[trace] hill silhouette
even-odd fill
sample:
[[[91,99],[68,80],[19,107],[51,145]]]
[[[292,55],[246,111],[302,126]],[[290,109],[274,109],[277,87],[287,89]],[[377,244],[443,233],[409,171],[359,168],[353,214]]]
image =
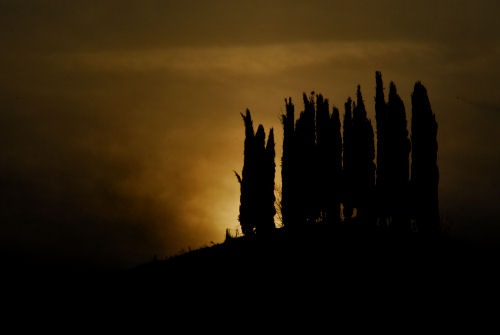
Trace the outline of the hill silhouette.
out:
[[[258,287],[271,289],[281,285],[289,290],[310,288],[365,289],[369,287],[379,290],[417,289],[435,291],[470,278],[480,278],[482,274],[491,278],[499,250],[476,247],[449,238],[441,224],[438,202],[439,169],[437,163],[438,146],[437,135],[438,125],[430,103],[427,91],[420,81],[416,81],[411,98],[411,134],[409,130],[405,106],[396,89],[396,85],[391,81],[387,103],[385,96],[381,72],[375,72],[376,91],[375,100],[376,137],[358,84],[355,101],[349,97],[344,105],[344,119],[340,121],[340,111],[334,106],[330,107],[329,101],[320,94],[302,95],[304,108],[295,118],[295,106],[290,98],[285,99],[285,112],[281,117],[283,128],[283,154],[281,160],[281,194],[275,198],[275,145],[273,128],[269,130],[267,142],[264,127],[260,124],[255,132],[250,110],[242,115],[245,133],[243,168],[241,174],[235,172],[241,189],[239,220],[243,236],[233,238],[228,232],[223,243],[196,250],[162,261],[156,260],[135,268],[132,273],[180,283],[221,282],[232,279],[242,291]],[[278,213],[283,227],[275,228],[274,217]]]
[[[335,226],[321,223],[306,225],[299,230],[278,229],[264,236],[244,236],[226,239],[223,243],[195,250],[163,260],[155,260],[132,269],[130,273],[141,278],[154,278],[166,283],[172,282],[181,283],[187,282],[202,284],[224,282],[228,280],[239,282],[243,291],[245,285],[275,287],[284,287],[295,286],[300,290],[309,285],[331,285],[345,288],[368,287],[410,289],[449,289],[460,283],[481,278],[496,278],[496,270],[492,266],[498,259],[498,250],[473,246],[460,241],[454,240],[443,234],[429,235],[381,231],[366,232],[362,224],[352,221],[350,225],[343,224]]]
[[[499,253],[497,249],[475,246],[451,239],[440,221],[438,201],[439,170],[437,163],[437,123],[425,87],[417,81],[411,96],[411,133],[409,132],[405,106],[392,81],[386,103],[381,72],[375,72],[376,89],[375,102],[376,134],[367,113],[360,86],[356,89],[356,99],[346,98],[343,122],[337,108],[329,103],[321,94],[303,94],[304,109],[295,118],[295,106],[290,98],[285,99],[286,112],[282,115],[283,135],[283,155],[281,159],[281,192],[276,198],[272,192],[275,187],[274,134],[271,127],[267,143],[264,127],[260,124],[255,133],[249,109],[242,115],[245,127],[244,160],[241,174],[234,172],[241,187],[239,220],[243,236],[233,237],[227,232],[225,242],[182,254],[166,260],[155,260],[131,270],[134,278],[149,278],[171,287],[202,287],[209,291],[229,283],[248,298],[251,294],[265,292],[267,296],[304,294],[321,296],[328,292],[334,300],[342,295],[349,300],[354,296],[364,298],[375,293],[380,303],[388,297],[397,297],[403,292],[437,296],[447,291],[450,295],[482,287],[495,287],[496,267]],[[276,228],[273,221],[277,213],[283,227]]]

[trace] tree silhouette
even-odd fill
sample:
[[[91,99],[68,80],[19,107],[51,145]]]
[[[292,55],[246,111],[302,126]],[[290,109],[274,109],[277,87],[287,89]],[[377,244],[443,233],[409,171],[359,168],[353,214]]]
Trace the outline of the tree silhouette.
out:
[[[329,139],[330,143],[328,156],[329,156],[329,185],[330,195],[327,210],[327,218],[329,222],[336,223],[340,222],[340,212],[341,190],[342,155],[342,144],[341,127],[339,111],[336,107],[333,107],[330,122],[330,134]]]
[[[385,142],[386,179],[387,187],[388,212],[391,218],[391,228],[404,231],[410,231],[411,227],[410,225],[408,208],[409,204],[408,196],[409,178],[409,156],[411,148],[410,141],[408,137],[406,114],[404,104],[402,100],[397,93],[395,84],[391,81],[387,109],[387,120]]]
[[[263,168],[262,183],[262,218],[257,223],[257,233],[268,233],[275,229],[274,217],[276,213],[275,202],[275,172],[276,168],[275,163],[275,151],[274,132],[272,127],[269,132],[268,138],[264,153],[262,168]]]
[[[275,155],[273,130],[271,128],[266,147],[265,136],[265,132],[263,126],[259,125],[256,133],[254,134],[253,124],[250,112],[247,108],[246,114],[241,114],[245,125],[244,160],[243,170],[241,176],[235,172],[239,182],[241,190],[240,197],[240,210],[239,219],[243,234],[247,235],[251,235],[256,232],[260,234],[268,232],[274,229],[274,220],[275,210],[274,203],[275,199],[274,195]]]
[[[279,207],[283,226],[296,228],[308,223],[322,222],[335,223],[341,222],[340,208],[342,202],[344,222],[355,221],[366,228],[375,229],[378,216],[379,227],[389,227],[392,231],[403,232],[411,231],[410,217],[416,220],[418,230],[422,232],[436,232],[439,227],[438,198],[437,137],[437,124],[431,109],[426,90],[420,82],[416,83],[412,97],[412,123],[411,144],[409,139],[405,106],[397,92],[396,85],[391,81],[386,103],[381,72],[376,72],[375,114],[377,125],[377,167],[375,163],[375,142],[372,124],[367,114],[360,87],[357,87],[355,104],[349,97],[344,105],[343,137],[341,131],[339,110],[333,107],[330,115],[329,101],[320,94],[303,95],[304,109],[295,122],[294,105],[291,98],[285,99],[286,110],[281,119],[283,127],[282,184]],[[239,219],[244,235],[270,233],[275,227],[276,202],[274,176],[276,171],[274,132],[271,127],[266,144],[266,134],[261,124],[255,132],[249,110],[243,116],[245,127],[244,164],[241,178],[237,173],[241,186]],[[412,152],[411,181],[409,181],[409,156]],[[357,218],[351,221],[355,208]]]
[[[296,210],[297,221],[301,223],[310,222],[315,222],[319,217],[319,205],[317,199],[317,183],[315,161],[316,163],[316,147],[315,116],[314,97],[314,91],[309,98],[305,93],[303,94],[304,110],[300,114],[295,127],[295,142],[296,154],[295,165],[297,169],[295,178],[296,188],[294,191],[294,196],[300,205]]]
[[[264,215],[266,211],[266,200],[267,192],[265,185],[267,177],[266,170],[265,134],[263,126],[259,125],[254,138],[255,152],[255,172],[254,185],[255,193],[253,197],[255,205],[255,219],[254,224],[256,232],[260,233],[266,230],[266,219]]]
[[[379,223],[382,228],[387,224],[388,210],[388,198],[387,181],[388,175],[386,167],[386,131],[388,114],[387,116],[387,106],[385,100],[382,76],[381,72],[377,71],[375,74],[376,80],[375,112],[377,135],[377,155],[376,178],[376,193],[377,197],[375,201],[377,206],[377,213],[379,217]]]
[[[241,177],[235,172],[236,175],[240,184],[240,197],[239,220],[243,234],[246,235],[252,234],[254,230],[254,208],[255,210],[253,195],[255,192],[253,188],[255,184],[253,183],[254,173],[253,173],[255,161],[254,152],[254,134],[253,123],[250,112],[247,108],[246,114],[241,114],[244,122],[245,130],[244,153],[244,162]]]
[[[330,202],[332,201],[331,194],[332,180],[332,173],[330,172],[333,168],[332,156],[331,155],[332,145],[331,136],[329,106],[328,99],[324,99],[321,94],[316,96],[316,137],[317,141],[316,158],[316,173],[315,171],[319,210],[319,219],[326,221],[332,213],[328,213],[331,208]]]
[[[438,149],[437,138],[437,130],[438,126],[433,112],[432,111],[426,88],[420,82],[416,82],[411,98],[412,100],[412,119],[411,132],[412,152],[411,175],[412,203],[412,213],[415,219],[418,231],[424,233],[436,233],[439,229],[438,187],[439,179],[439,172],[437,164],[437,153]]]
[[[293,226],[294,222],[296,222],[296,204],[294,196],[296,187],[295,180],[296,170],[295,163],[295,150],[294,131],[295,127],[294,106],[290,96],[287,101],[285,98],[286,113],[282,115],[281,119],[283,127],[283,140],[282,163],[282,187],[281,206],[283,225],[287,227]]]
[[[375,184],[375,165],[373,161],[375,157],[374,140],[374,134],[371,122],[367,117],[366,111],[359,84],[357,90],[357,99],[353,109],[352,127],[353,163],[353,179],[352,179],[354,191],[354,207],[357,208],[358,216],[362,222],[369,225],[372,224],[375,218],[373,201],[373,197]]]
[[[354,161],[355,153],[354,136],[353,132],[352,109],[353,102],[351,98],[349,97],[344,105],[345,110],[344,114],[343,135],[343,157],[342,180],[342,190],[343,194],[342,198],[343,206],[343,215],[345,219],[349,219],[353,216],[354,200],[354,191],[355,159]]]
[[[287,113],[281,116],[284,131],[282,165],[282,196],[281,205],[283,222],[286,227],[298,223],[325,221],[339,222],[340,218],[340,195],[342,144],[340,129],[339,111],[335,108],[330,117],[328,99],[324,99],[321,94],[315,95],[313,91],[310,96],[303,93],[304,111],[300,113],[299,118],[294,126],[294,108],[291,98],[285,100]]]
[[[321,221],[336,222],[340,221],[340,181],[342,149],[342,140],[340,130],[340,122],[338,109],[334,108],[331,116],[330,116],[328,99],[324,99],[322,95],[320,94],[316,96],[316,135],[317,151],[316,164],[317,190],[319,205],[319,218]]]

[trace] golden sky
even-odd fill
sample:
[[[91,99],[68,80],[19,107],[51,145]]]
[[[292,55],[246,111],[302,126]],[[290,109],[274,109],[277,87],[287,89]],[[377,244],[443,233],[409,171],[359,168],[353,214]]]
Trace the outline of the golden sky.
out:
[[[325,1],[186,1],[20,1],[0,0],[0,185],[0,243],[7,252],[43,261],[67,261],[127,267],[152,258],[153,253],[163,258],[189,247],[194,248],[223,240],[225,228],[238,228],[239,186],[232,171],[241,169],[243,160],[243,126],[239,113],[250,107],[255,123],[274,128],[277,136],[277,166],[280,162],[282,133],[278,115],[284,110],[284,97],[292,96],[299,111],[302,92],[319,91],[340,108],[359,83],[374,127],[375,70],[381,70],[386,88],[394,80],[411,119],[410,95],[414,82],[420,79],[427,88],[439,126],[440,208],[457,235],[473,239],[500,238],[499,216],[500,126],[500,30],[498,1]]]

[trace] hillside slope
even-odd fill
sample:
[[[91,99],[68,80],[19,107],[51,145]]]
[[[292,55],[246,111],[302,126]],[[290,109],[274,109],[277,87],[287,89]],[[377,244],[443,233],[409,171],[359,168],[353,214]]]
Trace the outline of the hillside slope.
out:
[[[131,271],[140,278],[151,277],[166,282],[173,281],[195,285],[210,283],[227,283],[230,287],[233,283],[239,289],[246,287],[306,287],[323,286],[359,288],[378,287],[407,289],[413,287],[425,289],[436,289],[485,280],[492,281],[496,277],[497,251],[474,247],[458,241],[454,241],[444,236],[424,236],[414,233],[404,234],[376,231],[369,232],[349,226],[331,226],[319,224],[304,227],[296,232],[280,229],[266,236],[243,237],[230,239],[221,244],[196,250],[162,261],[155,261],[139,266]]]

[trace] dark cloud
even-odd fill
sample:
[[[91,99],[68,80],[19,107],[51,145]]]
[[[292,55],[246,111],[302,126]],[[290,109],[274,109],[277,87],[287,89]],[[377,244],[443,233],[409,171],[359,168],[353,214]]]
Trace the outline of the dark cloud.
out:
[[[498,1],[395,1],[387,0],[374,2],[365,0],[353,2],[316,0],[234,1],[227,0],[205,1],[162,1],[154,0],[140,1],[74,1],[66,3],[55,1],[24,1],[1,0],[0,5],[1,38],[8,47],[44,51],[48,49],[59,50],[83,50],[107,48],[115,49],[144,48],[155,46],[204,45],[235,45],[324,40],[386,40],[391,39],[436,41],[447,44],[457,45],[464,41],[475,44],[498,39],[496,14],[499,8]]]

